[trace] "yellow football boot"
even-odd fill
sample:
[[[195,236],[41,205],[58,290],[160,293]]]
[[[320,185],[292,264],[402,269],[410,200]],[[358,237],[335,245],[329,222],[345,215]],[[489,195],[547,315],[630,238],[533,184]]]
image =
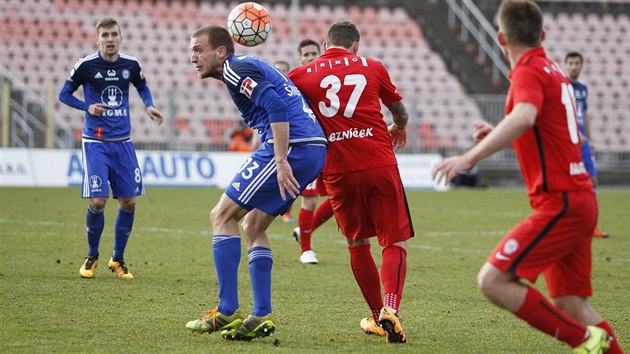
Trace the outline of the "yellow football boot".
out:
[[[130,280],[134,278],[132,274],[129,271],[124,261],[116,262],[111,258],[110,259],[108,263],[108,268],[113,272],[117,273],[118,278],[128,280]]]
[[[83,278],[93,278],[94,276],[94,272],[98,265],[98,258],[93,256],[88,256],[80,268],[80,276]]]

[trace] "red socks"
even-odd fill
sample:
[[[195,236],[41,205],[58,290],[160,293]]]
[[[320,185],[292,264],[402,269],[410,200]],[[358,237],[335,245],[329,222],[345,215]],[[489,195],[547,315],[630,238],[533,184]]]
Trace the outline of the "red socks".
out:
[[[370,244],[366,244],[349,248],[351,268],[357,283],[365,300],[372,313],[373,318],[377,321],[383,304],[381,296],[381,288],[378,270],[370,251]]]
[[[397,315],[399,307],[403,291],[406,275],[406,257],[407,253],[404,248],[397,246],[388,246],[383,249],[382,254],[381,276],[385,294],[385,301],[384,305],[393,309]]]
[[[608,354],[623,354],[623,351],[617,339],[611,326],[604,320],[596,325],[596,326],[605,330],[612,339],[611,343],[610,344],[610,348],[605,352]]]
[[[298,224],[300,231],[300,240],[302,251],[302,253],[306,251],[311,250],[311,241],[313,229],[313,212],[305,209],[301,208],[298,215]]]
[[[316,229],[322,224],[328,220],[329,218],[333,216],[333,212],[332,207],[328,198],[327,198],[318,206],[313,215],[312,230]]]
[[[543,295],[534,288],[528,287],[528,291],[524,302],[520,309],[513,314],[525,321],[533,327],[574,347],[580,345],[585,339],[586,327],[568,316],[562,312],[548,301]]]

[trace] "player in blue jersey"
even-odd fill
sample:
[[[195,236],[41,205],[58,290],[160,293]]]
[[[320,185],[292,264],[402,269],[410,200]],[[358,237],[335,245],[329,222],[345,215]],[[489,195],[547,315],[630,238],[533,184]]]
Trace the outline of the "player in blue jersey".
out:
[[[96,23],[96,32],[99,51],[80,59],[74,66],[59,95],[60,101],[72,107],[86,112],[82,137],[83,169],[83,181],[82,198],[90,198],[86,221],[88,244],[88,255],[80,269],[80,277],[91,279],[98,264],[100,239],[104,226],[104,211],[111,186],[113,197],[119,201],[119,210],[115,226],[114,250],[107,266],[122,279],[134,279],[124,260],[124,253],[132,228],[135,213],[136,197],[144,193],[141,173],[131,138],[131,131],[129,101],[129,83],[134,85],[147,108],[148,117],[160,124],[163,122],[163,117],[153,104],[152,96],[137,58],[119,52],[122,36],[120,27],[115,19],[105,18]],[[82,85],[85,101],[76,98],[73,94]]]
[[[223,339],[248,340],[269,335],[276,329],[272,318],[271,297],[271,272],[273,260],[266,230],[276,216],[282,215],[304,188],[320,174],[325,162],[327,141],[313,113],[299,91],[283,73],[269,64],[255,57],[234,55],[234,44],[227,29],[217,26],[206,26],[193,33],[190,42],[191,60],[201,79],[212,78],[223,81],[247,125],[259,131],[262,144],[244,163],[210,214],[213,231],[213,253],[218,282],[218,306],[205,314],[198,320],[187,322],[186,328],[195,332],[213,332],[221,330]],[[238,224],[241,220],[248,251],[248,263],[254,306],[251,315],[244,319],[239,307],[237,274],[241,255],[241,242]]]
[[[587,114],[587,107],[588,89],[586,84],[578,79],[583,66],[583,56],[578,52],[569,52],[565,57],[565,66],[573,88],[576,102],[576,108],[579,131],[583,138],[582,141],[581,152],[585,167],[590,176],[591,181],[594,187],[598,185],[597,174],[597,167],[595,157],[593,153],[594,149],[590,142],[591,140],[590,120]],[[593,236],[603,238],[609,237],[609,233],[596,228],[594,232]]]

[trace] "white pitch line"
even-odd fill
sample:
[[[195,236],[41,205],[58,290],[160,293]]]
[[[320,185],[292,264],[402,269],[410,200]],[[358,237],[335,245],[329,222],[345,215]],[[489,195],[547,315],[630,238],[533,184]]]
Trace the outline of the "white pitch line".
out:
[[[490,212],[478,210],[468,209],[449,209],[449,212],[465,215],[474,215],[472,216],[479,215],[496,217],[513,218],[524,218],[530,213],[508,212]]]
[[[208,230],[188,230],[177,228],[140,227],[134,228],[134,233],[136,237],[141,237],[150,234],[187,235],[207,237],[212,237],[212,232]],[[425,236],[433,237],[454,236],[491,236],[504,235],[508,231],[502,230],[489,230],[485,231],[447,231],[423,233],[418,235],[418,240]],[[430,245],[421,245],[414,242],[409,242],[407,247],[413,249],[420,249],[430,251],[444,252],[467,253],[484,254],[489,253],[492,249],[481,249],[453,248]],[[52,226],[75,228],[85,228],[85,224],[40,220],[18,220],[0,219],[0,224],[16,224],[29,225]],[[319,238],[317,242],[323,242],[336,243],[346,245],[346,241],[341,236],[331,241]],[[292,236],[285,234],[268,233],[269,239],[285,239]],[[14,231],[2,230],[0,234],[14,236],[28,234],[26,233],[19,233]],[[630,258],[616,258],[616,260],[625,263],[630,263]],[[50,236],[58,236],[61,234],[48,231],[43,235]],[[30,236],[34,232],[28,232]]]
[[[424,232],[418,236],[423,237],[438,237],[459,236],[467,236],[471,235],[478,236],[503,236],[509,231],[505,230],[486,230],[484,231],[444,231],[428,232]]]

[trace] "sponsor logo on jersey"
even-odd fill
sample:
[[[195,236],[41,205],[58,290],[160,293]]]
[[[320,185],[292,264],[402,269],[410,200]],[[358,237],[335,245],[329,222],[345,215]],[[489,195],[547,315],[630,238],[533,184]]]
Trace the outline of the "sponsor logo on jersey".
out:
[[[570,174],[571,176],[584,174],[587,173],[584,163],[581,161],[579,162],[571,162],[570,165]]]
[[[254,88],[259,84],[249,77],[246,77],[243,81],[240,87],[239,91],[246,96],[251,99],[251,97],[253,93]]]
[[[94,77],[96,79],[102,79],[103,77],[101,73],[99,72],[98,71]]]
[[[102,91],[101,96],[101,101],[111,108],[116,108],[121,106],[123,101],[123,93],[121,89],[116,86],[108,86]]]
[[[365,128],[361,129],[353,128],[343,131],[333,132],[329,135],[328,140],[331,142],[335,141],[339,141],[351,139],[357,139],[355,138],[361,139],[374,136],[372,131],[373,127]]]
[[[107,71],[107,76],[105,79],[105,81],[118,81],[119,79],[116,75],[116,71],[112,69],[111,69]]]
[[[236,183],[232,183],[232,187],[238,191],[240,192],[240,182],[234,182]]]

